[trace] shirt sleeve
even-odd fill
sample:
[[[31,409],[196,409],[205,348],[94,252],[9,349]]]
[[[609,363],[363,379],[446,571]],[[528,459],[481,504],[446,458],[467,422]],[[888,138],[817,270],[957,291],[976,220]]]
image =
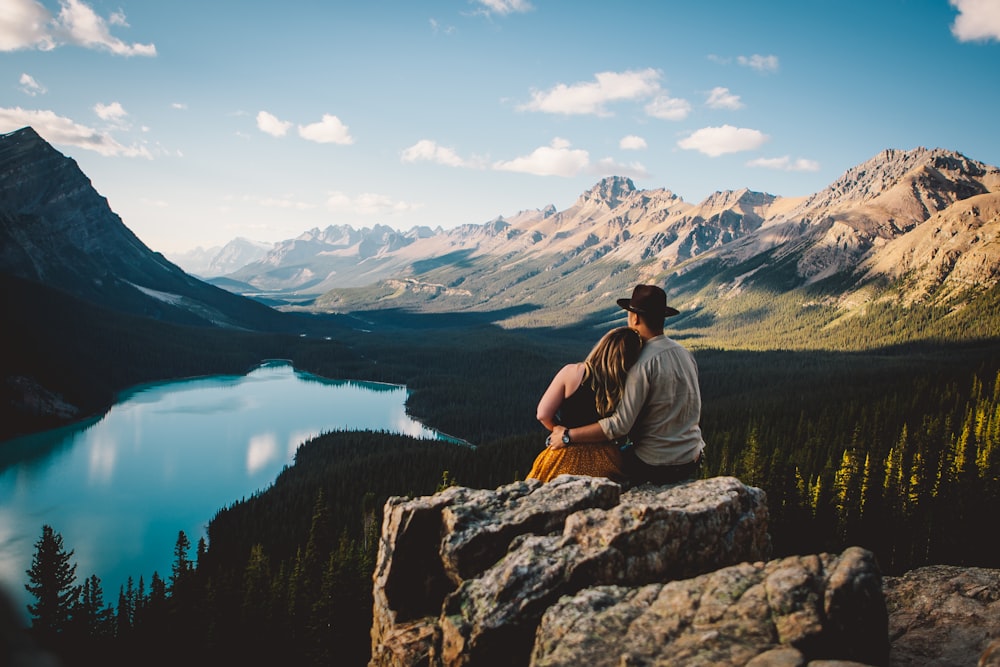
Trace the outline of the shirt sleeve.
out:
[[[607,417],[600,419],[598,423],[608,440],[616,440],[627,435],[631,429],[644,405],[649,388],[648,368],[637,364],[628,372],[622,398],[613,414]]]

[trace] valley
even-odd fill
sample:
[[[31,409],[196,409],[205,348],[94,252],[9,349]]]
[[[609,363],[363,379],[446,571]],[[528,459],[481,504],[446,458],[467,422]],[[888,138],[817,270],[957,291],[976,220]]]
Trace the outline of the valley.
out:
[[[548,208],[447,231],[419,230],[406,239],[383,230],[339,230],[340,254],[321,270],[306,251],[292,263],[293,249],[334,247],[334,232],[308,234],[271,258],[274,273],[252,263],[226,277],[256,291],[254,300],[195,279],[138,242],[88,183],[36,135],[21,130],[0,141],[5,180],[0,189],[0,304],[5,311],[1,440],[102,414],[117,393],[142,381],[241,372],[268,358],[290,359],[297,369],[328,377],[405,384],[412,393],[406,407],[415,420],[475,444],[475,449],[439,446],[385,433],[324,434],[307,442],[267,489],[221,508],[208,526],[209,544],[194,559],[181,549],[170,590],[121,592],[144,612],[122,621],[115,639],[76,636],[68,653],[122,665],[142,645],[166,646],[164,658],[310,660],[337,650],[347,663],[362,664],[367,653],[374,534],[388,496],[429,494],[451,484],[490,489],[524,477],[545,435],[534,417],[537,400],[559,366],[583,357],[601,333],[624,322],[614,302],[640,280],[661,283],[682,314],[668,321],[668,334],[696,352],[702,386],[708,475],[733,475],[766,491],[776,555],[866,546],[888,574],[931,563],[1000,567],[984,529],[1000,506],[1000,254],[996,246],[998,169],[943,150],[885,151],[813,196],[792,201],[749,191],[722,193],[694,206],[665,190],[639,191],[625,178],[604,179],[565,212]]]

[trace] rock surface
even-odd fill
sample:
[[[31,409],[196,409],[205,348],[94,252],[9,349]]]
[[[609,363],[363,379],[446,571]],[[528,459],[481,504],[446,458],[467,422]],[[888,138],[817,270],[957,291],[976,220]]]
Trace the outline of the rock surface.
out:
[[[915,569],[899,577],[885,577],[884,588],[889,617],[889,631],[892,642],[891,667],[953,667],[979,665],[1000,665],[1000,570],[937,565]]]
[[[426,498],[391,498],[387,503],[375,575],[372,667],[608,666],[612,667],[667,666],[830,667],[1000,666],[1000,570],[934,566],[883,579],[872,552],[853,546],[838,554],[797,555],[771,560],[765,493],[728,476],[663,487],[644,486],[626,491],[606,479],[564,476],[546,485],[530,479],[491,491],[454,487]]]
[[[767,557],[771,547],[766,530],[767,513],[763,492],[742,485],[737,479],[720,477],[705,482],[679,485],[666,492],[649,487],[622,494],[617,505],[568,511],[560,533],[520,535],[500,560],[478,571],[469,570],[458,588],[445,598],[441,617],[436,621],[441,633],[440,651],[432,651],[430,656],[444,665],[498,665],[525,664],[541,617],[562,596],[599,583],[637,585],[698,574],[733,563]],[[614,489],[613,482],[588,478],[567,478],[564,484],[536,487],[544,494],[551,494],[545,506],[572,508],[562,498],[576,499],[580,488]],[[532,493],[522,502],[533,504]]]
[[[545,612],[536,637],[530,664],[540,667],[575,664],[614,667],[621,665],[674,665],[714,667],[744,665],[802,665],[806,658],[833,658],[877,665],[885,664],[888,658],[887,619],[878,570],[871,553],[854,546],[840,555],[798,556],[757,564],[743,563],[694,578],[634,588],[615,586],[592,587],[564,598]]]
[[[670,487],[640,487],[623,493],[620,486],[605,479],[564,476],[546,485],[531,479],[489,491],[454,487],[428,498],[392,498],[387,502],[379,554],[374,576],[373,665],[456,665],[527,664],[543,614],[562,598],[601,584],[634,587],[699,575],[739,563],[765,560],[771,554],[764,492],[724,476]]]

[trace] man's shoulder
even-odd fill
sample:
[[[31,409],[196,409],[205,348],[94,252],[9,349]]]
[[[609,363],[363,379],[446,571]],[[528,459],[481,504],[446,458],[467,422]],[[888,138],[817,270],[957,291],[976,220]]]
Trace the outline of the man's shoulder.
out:
[[[681,358],[693,360],[693,355],[688,349],[678,342],[664,335],[650,339],[644,344],[642,352],[640,356],[640,362],[653,363],[655,359],[672,359]]]
[[[688,351],[681,344],[665,335],[659,335],[645,342],[643,349],[655,354],[659,354],[664,352],[681,350]]]

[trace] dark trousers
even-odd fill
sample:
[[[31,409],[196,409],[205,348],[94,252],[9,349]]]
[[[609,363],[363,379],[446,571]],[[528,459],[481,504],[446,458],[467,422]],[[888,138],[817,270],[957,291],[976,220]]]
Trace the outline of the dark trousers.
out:
[[[695,479],[699,476],[703,457],[700,454],[698,459],[691,463],[676,465],[651,465],[644,462],[635,455],[634,447],[629,446],[622,450],[624,470],[631,485],[637,485],[648,482],[657,485],[672,484]]]

